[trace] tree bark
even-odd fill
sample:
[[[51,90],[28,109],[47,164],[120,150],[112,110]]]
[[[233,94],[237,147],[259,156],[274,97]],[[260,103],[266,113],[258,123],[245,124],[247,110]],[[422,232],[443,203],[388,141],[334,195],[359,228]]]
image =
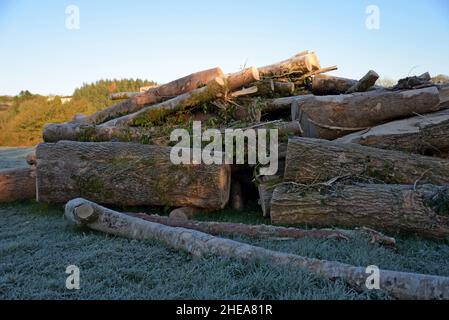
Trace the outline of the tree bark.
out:
[[[350,94],[358,92],[364,92],[374,86],[376,82],[379,78],[379,76],[375,71],[371,70],[355,84],[348,89],[346,93],[346,94]]]
[[[99,124],[111,119],[139,111],[141,109],[146,105],[155,104],[195,90],[205,85],[216,78],[225,76],[220,68],[211,69],[195,73],[160,86],[152,88],[132,98],[109,107],[83,119],[83,123],[94,124]]]
[[[371,244],[380,245],[389,248],[395,248],[396,244],[396,240],[377,231],[367,228],[360,228],[352,230],[330,229],[306,229],[290,228],[267,225],[252,225],[237,223],[218,222],[185,220],[178,220],[157,215],[149,215],[142,213],[125,213],[128,215],[152,222],[172,227],[177,227],[189,229],[212,234],[213,235],[242,236],[273,239],[301,239],[305,238],[318,239],[325,239],[350,240],[356,237],[365,237]]]
[[[201,212],[201,209],[192,207],[182,207],[180,208],[174,209],[174,210],[170,212],[169,217],[170,220],[175,220],[180,221],[178,220],[184,221],[194,219],[195,215]]]
[[[421,115],[410,118],[387,123],[370,129],[354,133],[335,140],[335,142],[344,143],[356,143],[361,145],[384,149],[404,151],[437,157],[449,152],[449,110],[443,110],[438,112],[424,115]]]
[[[284,181],[288,181],[306,184],[311,184],[317,182],[325,182],[334,178],[348,175],[368,178],[393,184],[413,184],[417,181],[421,183],[444,184],[449,183],[449,160],[389,150],[379,149],[352,144],[345,144],[322,140],[306,138],[294,138],[289,140],[285,170]]]
[[[305,51],[298,54],[286,60],[282,61],[278,63],[259,68],[260,76],[263,78],[280,78],[293,73],[306,74],[316,70],[320,69],[320,64],[319,60],[314,52]]]
[[[346,228],[365,226],[390,233],[413,234],[432,239],[441,240],[449,238],[449,219],[446,212],[449,201],[448,186],[422,185],[418,186],[408,185],[390,185],[368,184],[345,185],[337,183],[331,186],[297,187],[297,188],[286,185],[278,186],[273,193],[271,205],[271,219],[273,224],[291,225],[296,224],[305,224],[313,226],[340,226]]]
[[[411,116],[417,113],[422,114],[438,111],[440,109],[439,104],[439,94],[437,88],[431,87],[423,89],[399,92],[377,91],[336,96],[325,96],[321,97],[313,96],[302,96],[297,99],[300,107],[301,113],[299,120],[304,131],[303,136],[308,137],[319,138],[331,140],[341,137],[349,133],[358,131],[390,121]]]
[[[172,248],[185,251],[195,256],[203,257],[212,254],[225,257],[244,260],[259,260],[276,266],[285,265],[298,267],[318,276],[334,280],[341,279],[351,286],[359,290],[363,290],[369,275],[364,267],[357,267],[333,261],[320,260],[269,250],[235,241],[212,236],[208,234],[188,229],[170,227],[147,221],[110,210],[83,199],[75,199],[66,204],[65,211],[65,216],[71,221],[78,225],[109,234],[141,240],[154,240],[159,241]],[[394,297],[401,299],[449,299],[449,278],[437,276],[417,274],[393,271],[380,270],[380,288]],[[90,210],[83,209],[90,206]],[[90,212],[87,216],[84,212]]]
[[[77,197],[84,197],[102,203],[124,206],[149,205],[180,207],[196,207],[214,210],[224,208],[229,199],[230,187],[230,167],[226,165],[174,165],[170,159],[171,148],[128,143],[87,143],[62,141],[55,144],[42,143],[37,148],[37,179],[38,201],[47,202],[61,203]]]
[[[230,74],[226,77],[226,81],[227,89],[230,92],[237,90],[252,83],[260,80],[259,70],[255,67],[251,67],[235,73]]]
[[[238,211],[243,211],[244,207],[244,198],[243,193],[242,186],[240,182],[234,179],[231,183],[230,205],[231,208]]]
[[[0,203],[6,203],[24,200],[36,199],[36,176],[34,168],[20,168],[18,169],[6,169],[0,170]]]
[[[259,96],[269,97],[273,97],[273,95],[291,96],[294,92],[295,88],[295,84],[291,82],[285,82],[275,81],[272,79],[268,78],[257,82],[254,85],[258,88],[257,92]]]
[[[313,77],[312,84],[312,90],[313,94],[318,95],[337,95],[346,93],[348,90],[358,82],[357,80],[338,77],[325,75],[318,75]]]

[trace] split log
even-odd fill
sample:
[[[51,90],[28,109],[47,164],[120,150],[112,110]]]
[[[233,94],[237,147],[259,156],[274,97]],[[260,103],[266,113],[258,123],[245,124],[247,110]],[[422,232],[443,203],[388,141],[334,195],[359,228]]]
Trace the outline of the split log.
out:
[[[109,234],[140,240],[154,240],[159,241],[172,248],[185,251],[195,256],[206,256],[212,254],[225,257],[244,260],[258,260],[275,265],[285,265],[298,267],[319,276],[334,280],[341,279],[351,286],[359,290],[364,290],[369,275],[364,267],[357,267],[333,261],[320,260],[269,250],[235,241],[212,236],[208,234],[183,228],[174,228],[147,221],[110,210],[83,199],[75,199],[66,204],[65,211],[65,216],[71,221],[78,225]],[[449,278],[439,276],[425,275],[393,271],[380,270],[380,288],[394,297],[401,299],[449,299]]]
[[[192,207],[181,207],[183,208],[178,208],[170,212],[169,217],[169,219],[174,220],[179,220],[184,221],[193,219],[195,215],[201,212],[201,209]]]
[[[137,96],[141,94],[141,92],[119,92],[115,93],[112,93],[109,95],[109,99],[112,100],[120,100],[132,98]]]
[[[298,54],[288,59],[278,63],[259,68],[260,76],[263,78],[280,78],[293,73],[306,74],[318,69],[320,69],[320,64],[319,60],[314,52],[305,51]]]
[[[365,226],[378,230],[393,233],[412,234],[431,239],[440,240],[449,238],[449,219],[447,210],[449,203],[449,186],[419,185],[421,186],[404,185],[359,184],[349,185],[337,183],[329,186],[301,187],[294,187],[287,185],[278,186],[274,191],[271,204],[271,220],[273,224],[291,225],[296,224],[306,224],[312,226],[340,226],[346,228]]]
[[[143,108],[146,105],[156,104],[160,102],[195,90],[205,85],[216,78],[225,76],[220,68],[211,69],[192,74],[166,84],[152,88],[132,98],[107,108],[87,117],[83,121],[83,123],[94,124],[99,124],[111,119],[127,114],[136,112]]]
[[[371,244],[383,246],[387,248],[396,248],[396,240],[377,231],[367,228],[360,228],[352,230],[330,229],[308,229],[290,228],[267,225],[252,225],[236,223],[201,221],[183,220],[176,220],[162,216],[156,215],[149,215],[142,213],[125,213],[128,215],[152,222],[172,227],[177,227],[189,229],[212,234],[212,235],[241,236],[274,239],[301,239],[305,238],[316,239],[323,239],[350,240],[356,237],[362,237],[367,239]]]
[[[346,144],[323,140],[303,138],[293,138],[289,140],[287,154],[284,181],[308,184],[328,181],[337,177],[346,176],[356,176],[368,178],[393,184],[415,184],[417,181],[421,183],[444,184],[449,184],[449,160],[389,150],[378,149],[354,144]]]
[[[124,206],[149,205],[180,207],[196,207],[214,210],[224,208],[229,199],[230,187],[230,167],[226,165],[174,165],[170,159],[171,148],[129,143],[112,142],[90,143],[62,141],[54,144],[44,143],[37,146],[37,179],[38,201],[44,202],[61,203],[77,197],[84,197],[102,203]]]
[[[376,82],[379,78],[379,76],[375,71],[371,70],[355,84],[348,89],[346,93],[347,94],[349,94],[359,92],[364,92],[374,86]]]
[[[321,75],[317,75],[313,77],[312,84],[312,90],[313,94],[318,95],[337,95],[346,93],[351,87],[357,84],[357,80],[338,77],[334,76]]]
[[[345,143],[356,143],[361,145],[384,149],[404,151],[437,157],[449,152],[449,110],[443,110],[438,112],[424,115],[420,115],[410,118],[387,123],[367,130],[351,134],[338,139],[334,142]]]
[[[34,168],[19,168],[17,169],[6,169],[0,170],[0,203],[6,203],[24,200],[36,199],[36,176]]]
[[[390,121],[407,117],[416,114],[423,114],[437,111],[440,109],[439,104],[439,94],[437,88],[432,87],[423,89],[399,92],[375,91],[347,95],[331,96],[299,96],[298,100],[301,112],[300,119],[301,126],[304,131],[303,136],[308,137],[332,140],[343,136],[349,133],[358,131]]]

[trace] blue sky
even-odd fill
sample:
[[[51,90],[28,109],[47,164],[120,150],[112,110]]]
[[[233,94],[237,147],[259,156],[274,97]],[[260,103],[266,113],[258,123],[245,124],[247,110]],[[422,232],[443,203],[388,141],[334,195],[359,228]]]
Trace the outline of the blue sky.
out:
[[[140,1],[82,0],[61,1],[49,0],[0,0],[0,94],[16,94],[23,89],[42,94],[71,94],[77,86],[105,78],[145,78],[163,83],[199,70],[219,66],[226,72],[237,71],[243,64],[260,66],[276,62],[306,49],[315,51],[320,58],[322,66],[339,65],[335,75],[359,78],[371,68],[383,76],[395,79],[412,74],[425,72],[449,74],[449,0],[347,0],[343,1],[321,0],[245,0],[189,0]],[[74,4],[80,8],[80,30],[68,30],[65,26],[67,6]],[[380,10],[380,30],[369,30],[364,26],[368,16],[365,11],[368,5],[377,5]]]

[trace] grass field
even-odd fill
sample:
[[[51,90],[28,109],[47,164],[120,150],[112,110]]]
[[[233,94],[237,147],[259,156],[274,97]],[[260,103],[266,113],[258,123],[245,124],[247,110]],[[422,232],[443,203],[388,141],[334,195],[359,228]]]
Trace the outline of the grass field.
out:
[[[259,262],[246,263],[212,256],[202,259],[194,259],[182,252],[174,251],[156,242],[143,242],[117,238],[94,232],[74,229],[63,219],[63,206],[48,206],[30,202],[0,205],[0,299],[389,299],[383,292],[357,292],[339,281],[334,282],[314,276],[297,269],[285,267],[275,267]],[[375,265],[384,268],[449,276],[449,244],[424,241],[413,238],[399,238],[397,252],[370,245],[362,239],[346,242],[334,240],[294,240],[284,241],[238,238],[238,240],[276,250],[324,259],[335,260],[361,266]],[[250,223],[270,222],[260,217],[258,211],[252,210],[245,213],[236,213],[228,210],[209,216],[201,216],[203,220],[212,219]],[[29,150],[19,149],[0,149],[0,168],[26,165],[23,158]],[[81,290],[72,291],[65,289],[66,269],[70,265],[77,265],[81,272]]]

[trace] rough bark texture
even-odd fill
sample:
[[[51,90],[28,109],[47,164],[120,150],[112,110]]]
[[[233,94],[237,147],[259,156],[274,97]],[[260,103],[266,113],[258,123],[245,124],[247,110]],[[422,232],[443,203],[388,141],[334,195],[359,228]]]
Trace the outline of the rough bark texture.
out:
[[[274,77],[282,77],[289,74],[294,73],[306,74],[316,70],[320,69],[320,63],[317,57],[314,52],[305,51],[298,54],[291,58],[275,64],[259,68],[260,76],[264,78],[267,77],[271,78]]]
[[[75,199],[66,204],[65,214],[68,219],[76,224],[99,231],[119,236],[142,240],[149,239],[159,241],[172,248],[185,251],[196,256],[216,255],[244,260],[258,260],[275,265],[287,265],[301,268],[308,272],[330,279],[341,279],[356,289],[364,290],[368,275],[365,267],[357,267],[333,261],[320,260],[269,250],[235,241],[212,236],[208,234],[183,228],[174,228],[147,221],[107,209],[82,199]],[[437,276],[417,274],[393,271],[380,270],[380,288],[394,297],[401,299],[449,299],[449,278]],[[78,208],[88,205],[92,208],[92,213],[88,215],[77,215]]]
[[[439,94],[437,88],[431,87],[423,89],[398,92],[380,91],[372,91],[364,93],[357,93],[348,95],[330,96],[304,96],[298,100],[301,113],[299,120],[304,131],[303,136],[330,140],[338,138],[352,132],[358,131],[390,121],[415,115],[416,113],[423,114],[437,111],[440,109],[439,104]]]
[[[374,86],[376,82],[379,78],[379,76],[375,71],[371,70],[355,84],[348,89],[346,93],[349,94],[359,92],[364,92]]]
[[[447,186],[423,185],[419,186],[407,185],[387,185],[373,184],[347,185],[336,183],[335,185],[304,188],[300,187],[296,188],[286,185],[278,186],[273,193],[271,205],[271,219],[273,224],[291,225],[296,224],[305,224],[313,226],[340,226],[346,228],[365,226],[378,230],[392,233],[415,234],[426,238],[440,240],[449,238],[449,219],[447,210],[449,202],[449,190]]]
[[[142,213],[125,213],[128,215],[152,222],[161,224],[172,227],[178,227],[190,229],[215,235],[238,236],[243,236],[273,239],[300,239],[304,238],[321,239],[326,239],[349,240],[360,236],[366,238],[371,244],[380,245],[389,248],[394,248],[396,245],[396,240],[377,231],[367,228],[360,228],[353,230],[327,229],[308,229],[290,228],[267,225],[252,225],[237,223],[218,222],[183,220],[175,220],[164,216],[154,215],[149,215]]]
[[[13,202],[21,200],[27,200],[36,198],[36,176],[34,168],[19,168],[17,169],[6,169],[0,170],[0,203],[4,203]]]
[[[309,184],[317,182],[325,182],[336,177],[349,175],[370,178],[388,183],[399,184],[413,184],[417,181],[423,183],[444,184],[449,183],[449,160],[419,155],[410,154],[398,151],[386,150],[352,144],[347,144],[308,138],[294,138],[289,140],[284,180],[294,182]]]
[[[394,121],[359,132],[354,133],[335,140],[335,142],[348,143],[354,143],[384,149],[397,150],[433,156],[441,156],[449,151],[449,110],[443,110],[436,113],[421,115],[406,119]]]
[[[349,90],[353,86],[357,84],[357,80],[325,75],[318,75],[313,78],[312,83],[312,90],[313,94],[318,95],[334,95],[343,94]]]
[[[83,123],[95,124],[99,124],[111,119],[127,114],[136,112],[141,109],[146,105],[154,104],[195,90],[205,85],[216,78],[225,76],[220,68],[211,69],[192,74],[163,85],[152,88],[137,96],[107,108],[83,119]]]
[[[272,176],[261,177],[261,180],[258,186],[259,197],[259,201],[261,206],[264,217],[270,217],[271,207],[271,201],[272,195],[276,185],[282,182],[282,175],[276,175]]]
[[[295,88],[295,84],[291,82],[284,82],[276,81],[268,78],[261,81],[256,82],[254,85],[258,88],[257,92],[259,96],[272,97],[274,96],[272,95],[291,96],[294,92]]]
[[[229,200],[230,184],[230,167],[226,165],[173,165],[170,159],[170,148],[128,143],[87,143],[63,141],[54,144],[43,143],[37,147],[37,177],[38,201],[61,203],[77,197],[84,197],[101,203],[127,206],[138,205],[153,205],[179,207],[189,206],[210,209],[219,209],[224,207]]]
[[[43,137],[45,142],[57,142],[61,140],[92,142],[103,142],[107,141],[128,142],[134,142],[147,143],[150,141],[155,129],[154,128],[121,126],[97,125],[70,123],[64,123],[60,124],[50,124],[45,126],[43,132]]]

